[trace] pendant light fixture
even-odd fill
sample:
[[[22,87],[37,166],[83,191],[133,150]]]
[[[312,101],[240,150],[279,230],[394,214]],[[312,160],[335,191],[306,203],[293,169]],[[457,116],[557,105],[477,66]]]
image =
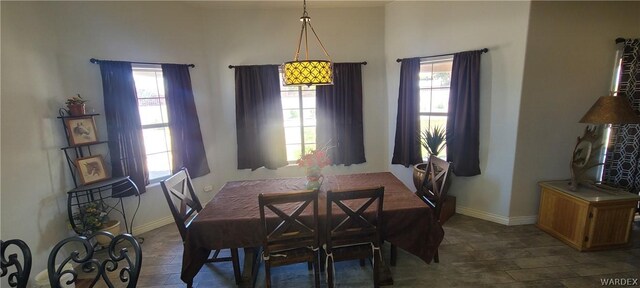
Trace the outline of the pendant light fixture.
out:
[[[333,66],[328,53],[320,40],[311,24],[306,8],[306,0],[303,0],[303,14],[299,21],[303,22],[296,52],[293,61],[283,63],[283,78],[285,86],[300,85],[333,85]],[[307,27],[310,28],[327,58],[327,60],[309,60],[308,31]],[[299,60],[303,37],[305,45],[305,60]]]

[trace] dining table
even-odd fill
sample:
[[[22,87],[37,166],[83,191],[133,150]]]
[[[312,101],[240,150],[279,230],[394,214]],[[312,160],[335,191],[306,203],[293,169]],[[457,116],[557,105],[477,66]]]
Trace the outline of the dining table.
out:
[[[258,252],[263,240],[258,199],[260,193],[276,193],[305,190],[305,178],[281,178],[275,179],[233,181],[226,183],[204,207],[192,221],[188,229],[184,244],[181,279],[189,285],[207,260],[209,251],[228,248],[244,248],[243,282],[255,281],[258,265]],[[418,257],[427,263],[431,262],[444,236],[444,232],[431,207],[426,204],[390,172],[379,172],[324,176],[318,198],[319,203],[318,216],[319,223],[326,223],[326,191],[332,191],[383,186],[384,190],[382,221],[382,236],[384,240]],[[388,277],[392,278],[387,267]],[[325,242],[321,236],[320,241]],[[386,283],[392,284],[392,280]]]

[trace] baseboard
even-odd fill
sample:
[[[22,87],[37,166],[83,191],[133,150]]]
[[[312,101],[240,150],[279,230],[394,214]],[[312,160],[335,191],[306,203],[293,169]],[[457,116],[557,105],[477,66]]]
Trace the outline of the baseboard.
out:
[[[168,217],[161,218],[159,219],[133,228],[133,233],[134,235],[138,235],[159,228],[168,224],[174,223],[174,220],[172,216],[168,216]]]
[[[531,216],[519,216],[509,217],[509,223],[506,225],[526,225],[538,223],[537,222],[538,215],[533,215]]]
[[[537,215],[529,216],[523,216],[507,217],[471,208],[458,205],[456,207],[456,213],[492,222],[500,224],[509,226],[514,225],[521,225],[532,224],[536,223],[537,219]]]

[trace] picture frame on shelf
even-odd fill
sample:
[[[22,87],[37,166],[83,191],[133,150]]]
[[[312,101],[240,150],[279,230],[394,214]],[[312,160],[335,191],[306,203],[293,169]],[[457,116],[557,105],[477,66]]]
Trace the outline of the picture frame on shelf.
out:
[[[76,159],[75,163],[80,180],[81,184],[84,185],[90,184],[102,181],[111,178],[107,173],[103,156],[98,154],[99,155],[95,155]]]
[[[98,140],[95,122],[92,116],[88,116],[84,117],[79,117],[69,118],[65,119],[65,127],[68,133],[68,137],[69,145],[72,146],[91,144],[99,142]]]

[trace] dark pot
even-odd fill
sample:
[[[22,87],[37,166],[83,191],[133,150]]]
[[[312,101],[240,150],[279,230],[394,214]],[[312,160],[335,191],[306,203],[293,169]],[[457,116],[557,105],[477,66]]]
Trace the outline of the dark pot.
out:
[[[413,166],[413,180],[416,190],[420,189],[424,180],[426,173],[428,162],[423,162],[425,163],[420,163]]]
[[[71,116],[80,116],[85,114],[85,104],[73,104],[75,105],[67,105],[69,113]]]

